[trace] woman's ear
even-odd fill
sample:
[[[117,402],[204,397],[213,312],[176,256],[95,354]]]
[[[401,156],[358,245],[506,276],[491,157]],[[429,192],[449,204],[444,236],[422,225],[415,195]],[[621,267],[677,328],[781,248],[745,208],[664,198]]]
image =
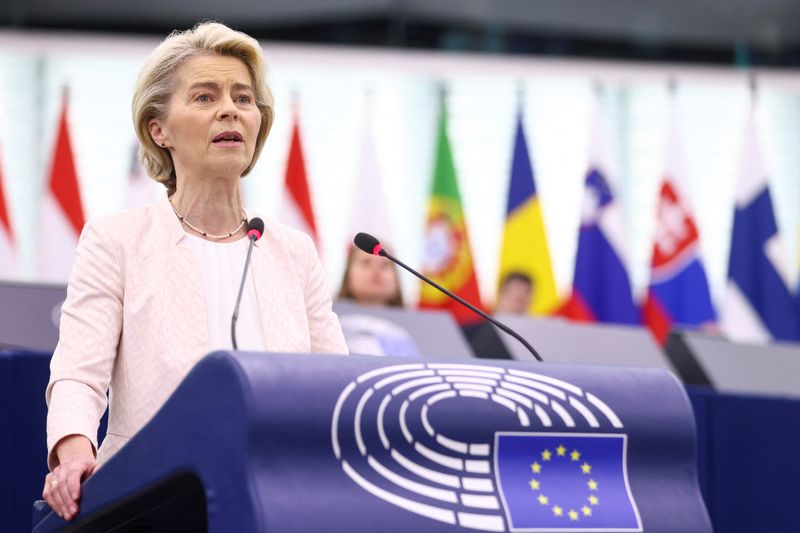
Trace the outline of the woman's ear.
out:
[[[155,143],[159,146],[163,147],[167,147],[167,138],[166,133],[163,128],[160,120],[156,119],[151,119],[148,123],[148,127],[151,137]]]

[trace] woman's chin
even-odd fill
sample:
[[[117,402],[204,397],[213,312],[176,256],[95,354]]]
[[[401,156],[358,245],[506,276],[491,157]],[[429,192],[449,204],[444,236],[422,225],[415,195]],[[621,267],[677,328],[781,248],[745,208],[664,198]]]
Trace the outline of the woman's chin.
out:
[[[245,161],[240,157],[235,157],[227,156],[225,157],[215,157],[208,161],[205,167],[207,170],[215,174],[232,175],[230,176],[240,177],[244,173],[250,161]]]

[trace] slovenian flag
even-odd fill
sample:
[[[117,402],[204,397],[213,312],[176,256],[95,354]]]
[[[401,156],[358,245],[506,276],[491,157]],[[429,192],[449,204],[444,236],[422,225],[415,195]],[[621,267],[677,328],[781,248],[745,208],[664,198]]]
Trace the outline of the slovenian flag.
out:
[[[643,308],[643,320],[660,343],[664,344],[674,324],[683,327],[713,327],[717,317],[712,306],[706,274],[700,258],[699,237],[692,210],[683,186],[685,176],[676,116],[674,112],[668,139],[665,172],[660,190],[657,211],[657,223],[651,265],[652,269],[650,285]]]
[[[573,320],[593,322],[610,322],[626,324],[639,324],[639,314],[633,300],[629,278],[625,264],[624,237],[620,207],[613,195],[608,180],[608,157],[603,141],[604,130],[599,112],[595,116],[590,152],[589,168],[586,177],[572,294],[570,298],[560,312]]]
[[[439,123],[434,175],[425,230],[425,246],[423,256],[423,273],[441,285],[477,307],[482,308],[478,286],[456,174],[447,132],[447,113],[442,99]],[[419,307],[449,310],[460,325],[480,321],[479,317],[459,303],[424,282],[421,286]]]
[[[794,298],[789,287],[789,262],[780,241],[769,191],[767,175],[757,136],[754,118],[751,113],[746,129],[742,158],[742,167],[737,188],[729,264],[729,274],[722,318],[723,331],[731,338],[738,341],[765,342],[775,339],[800,341],[800,330]]]
[[[501,252],[499,278],[501,282],[511,271],[527,274],[534,284],[533,297],[529,313],[539,315],[548,314],[554,310],[559,303],[551,263],[545,228],[524,132],[522,113],[518,115],[510,181],[507,198],[506,217]]]

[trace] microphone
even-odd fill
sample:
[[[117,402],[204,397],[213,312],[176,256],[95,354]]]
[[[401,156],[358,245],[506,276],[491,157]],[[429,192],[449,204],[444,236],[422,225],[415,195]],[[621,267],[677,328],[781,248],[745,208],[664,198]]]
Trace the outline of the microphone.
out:
[[[249,245],[240,286],[231,321],[231,335],[232,345],[234,350],[238,349],[236,338],[236,323],[238,319],[238,314],[245,283],[247,272],[251,257],[253,247],[255,242],[262,237],[264,230],[264,223],[262,219],[255,217],[248,222],[247,231],[247,237],[250,241]]]
[[[354,244],[361,250],[369,254],[381,256],[386,258],[408,271],[423,281],[431,285],[448,296],[454,299],[494,325],[501,330],[515,338],[529,350],[536,360],[543,362],[542,358],[536,350],[521,336],[513,330],[455,294],[413,269],[388,253],[382,246],[378,239],[371,235],[366,233],[360,232],[354,238]]]

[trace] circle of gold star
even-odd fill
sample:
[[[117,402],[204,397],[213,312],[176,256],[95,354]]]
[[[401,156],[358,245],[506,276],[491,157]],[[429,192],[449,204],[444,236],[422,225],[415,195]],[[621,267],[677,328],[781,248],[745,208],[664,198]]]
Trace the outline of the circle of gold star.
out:
[[[582,518],[590,518],[593,514],[593,507],[598,506],[600,502],[597,493],[599,489],[599,485],[597,481],[590,477],[586,483],[589,493],[585,504],[579,509],[567,509],[551,502],[550,498],[542,492],[542,482],[536,477],[531,477],[529,484],[530,489],[537,492],[536,501],[541,506],[549,507],[555,517],[564,517],[571,521],[577,522]],[[585,461],[581,462],[582,454],[576,449],[570,451],[561,444],[553,450],[547,449],[542,450],[535,461],[530,466],[532,474],[537,475],[542,473],[544,465],[560,458],[576,463],[582,475],[591,476],[593,466]]]

